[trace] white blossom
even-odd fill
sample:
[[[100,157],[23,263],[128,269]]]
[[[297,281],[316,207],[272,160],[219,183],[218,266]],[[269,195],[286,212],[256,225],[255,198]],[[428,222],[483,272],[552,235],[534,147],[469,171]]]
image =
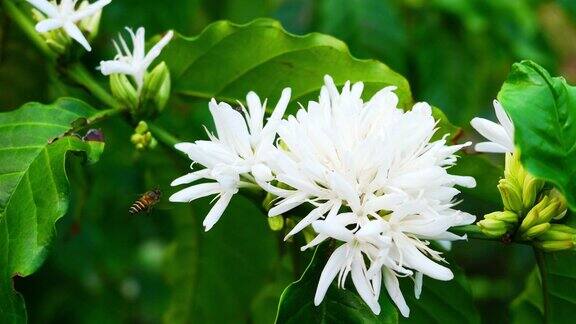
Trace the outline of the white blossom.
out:
[[[475,145],[475,150],[479,152],[506,153],[511,153],[515,151],[514,142],[514,125],[500,103],[496,100],[494,100],[493,105],[499,124],[498,124],[486,119],[477,117],[471,120],[472,127],[488,140],[487,142],[482,142]]]
[[[448,145],[446,138],[432,139],[436,131],[436,122],[432,116],[432,109],[427,103],[418,103],[408,112],[398,108],[398,98],[392,86],[382,89],[366,102],[362,100],[363,84],[346,82],[340,93],[331,78],[326,76],[318,101],[311,101],[292,116],[282,119],[289,99],[289,90],[285,90],[265,127],[263,123],[265,110],[258,97],[252,93],[247,96],[248,111],[242,107],[243,115],[225,103],[211,102],[210,109],[215,122],[218,137],[209,133],[210,141],[177,144],[177,148],[188,154],[191,159],[206,167],[175,180],[173,185],[193,182],[202,179],[215,180],[194,185],[173,195],[171,201],[187,202],[204,196],[219,195],[219,199],[203,223],[208,230],[219,218],[233,195],[245,184],[255,184],[276,196],[275,204],[269,211],[269,217],[284,214],[299,206],[311,209],[287,234],[286,239],[309,226],[318,234],[302,250],[315,246],[329,239],[339,242],[322,271],[314,300],[316,306],[321,303],[329,286],[337,278],[338,287],[343,288],[349,275],[358,293],[376,315],[380,312],[379,300],[382,283],[402,314],[408,317],[409,309],[400,290],[398,277],[410,277],[415,281],[414,293],[419,298],[424,275],[439,280],[451,280],[454,274],[444,265],[442,255],[428,244],[432,240],[452,241],[466,238],[449,233],[451,227],[473,223],[476,217],[454,209],[459,191],[453,186],[474,187],[476,181],[472,177],[452,175],[447,170],[457,162],[456,152],[471,143]]]
[[[200,140],[193,143],[180,143],[176,145],[177,149],[187,154],[192,161],[206,168],[194,171],[173,181],[172,186],[191,183],[201,180],[212,180],[212,181],[195,184],[172,195],[169,201],[176,202],[189,202],[202,197],[214,195],[219,196],[218,200],[204,220],[203,224],[207,232],[218,221],[235,193],[243,186],[250,186],[256,183],[264,183],[272,177],[271,171],[266,165],[266,160],[270,155],[276,135],[277,126],[287,107],[290,97],[291,91],[288,87],[283,92],[271,116],[264,126],[264,119],[266,108],[266,102],[262,103],[257,95],[253,92],[248,93],[246,100],[248,109],[241,107],[242,113],[236,110],[225,102],[218,103],[213,99],[208,105],[216,126],[216,135],[208,132],[209,140]]]
[[[380,277],[384,278],[385,287],[403,315],[408,316],[409,312],[399,288],[397,276],[412,276],[416,282],[416,294],[421,288],[422,274],[440,280],[450,280],[453,276],[451,270],[435,262],[443,261],[439,253],[429,247],[428,240],[453,240],[462,238],[448,232],[449,227],[473,223],[476,217],[453,209],[458,191],[453,185],[475,187],[474,178],[449,174],[447,169],[456,163],[455,152],[471,143],[449,146],[444,138],[432,142],[436,125],[430,105],[418,102],[408,113],[397,108],[398,100],[393,87],[383,88],[365,103],[362,99],[363,84],[359,82],[351,86],[347,81],[340,94],[330,76],[326,78],[318,102],[313,101],[282,122],[278,130],[280,142],[269,162],[276,181],[290,186],[291,190],[269,190],[279,197],[277,204],[269,211],[269,217],[281,214],[303,204],[312,205],[312,210],[288,233],[288,237],[311,225],[319,235],[303,249],[316,245],[329,238],[344,242],[333,254],[325,268],[318,287],[315,303],[320,303],[330,281],[339,273],[341,286],[348,272],[356,268],[357,274],[353,282],[362,297],[376,314],[379,310],[377,305]],[[366,272],[365,257],[371,262],[371,272]]]
[[[68,36],[80,43],[87,51],[91,51],[91,47],[89,43],[78,26],[82,20],[94,15],[99,15],[103,7],[109,4],[112,0],[99,0],[91,4],[77,7],[77,0],[61,0],[58,5],[56,1],[40,0],[26,0],[32,5],[43,13],[47,18],[37,23],[35,28],[38,32],[43,33],[62,28]]]
[[[104,75],[117,74],[115,73],[131,76],[136,84],[139,94],[144,84],[144,78],[148,69],[153,62],[160,54],[162,50],[169,42],[173,36],[173,31],[167,32],[158,43],[153,46],[146,54],[145,49],[145,30],[142,26],[136,30],[136,34],[132,29],[126,27],[132,42],[132,51],[123,37],[119,34],[119,42],[113,41],[117,54],[113,60],[101,61],[99,68]]]

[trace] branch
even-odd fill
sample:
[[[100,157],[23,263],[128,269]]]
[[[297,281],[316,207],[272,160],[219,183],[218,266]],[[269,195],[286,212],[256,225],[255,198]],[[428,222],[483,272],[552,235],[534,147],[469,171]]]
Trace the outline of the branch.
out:
[[[100,101],[106,105],[112,107],[119,108],[120,106],[119,102],[94,79],[90,72],[80,63],[76,63],[65,69],[64,72],[69,78],[78,84],[82,86],[91,94]]]

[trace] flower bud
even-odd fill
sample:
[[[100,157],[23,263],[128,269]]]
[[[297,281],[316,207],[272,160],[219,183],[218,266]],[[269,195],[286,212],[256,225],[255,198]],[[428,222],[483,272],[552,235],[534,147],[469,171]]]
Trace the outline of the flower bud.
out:
[[[518,216],[516,213],[509,211],[498,211],[485,215],[484,217],[485,219],[489,219],[496,220],[504,222],[508,224],[514,224],[518,222]]]
[[[492,237],[500,237],[504,235],[509,229],[509,224],[503,221],[495,219],[488,218],[484,218],[484,219],[478,222],[477,224],[485,235]]]
[[[279,231],[283,229],[284,225],[284,217],[281,215],[276,215],[278,216],[268,217],[268,222],[269,226],[272,231]]]
[[[567,212],[567,202],[565,197],[558,190],[554,188],[554,189],[550,190],[549,194],[550,198],[558,202],[559,204],[557,208],[556,215],[552,217],[556,220],[562,219],[566,214]]]
[[[572,241],[546,241],[542,242],[534,242],[534,245],[538,248],[544,251],[548,252],[552,252],[564,250],[573,249],[574,247],[574,242]]]
[[[505,158],[505,168],[504,172],[505,178],[510,181],[514,181],[518,186],[522,187],[523,185],[524,179],[527,174],[522,165],[520,161],[520,153],[511,154],[513,153],[506,153]]]
[[[500,192],[505,210],[513,211],[518,214],[522,213],[523,208],[522,195],[521,188],[512,181],[508,179],[501,179],[499,182],[498,186],[497,186]]]
[[[148,133],[148,126],[146,122],[144,121],[140,121],[135,129],[135,133],[140,134],[145,134],[147,131]]]
[[[550,200],[548,196],[544,196],[537,205],[536,205],[529,211],[524,219],[523,219],[519,229],[520,233],[524,233],[531,227],[548,221],[541,221],[540,213],[548,204]]]
[[[135,133],[131,137],[131,141],[135,146],[137,150],[152,149],[157,146],[157,141],[148,130],[148,124],[144,121],[140,121],[135,129]]]
[[[170,96],[171,85],[170,74],[169,70],[165,62],[160,62],[151,72],[147,73],[144,79],[144,83],[141,94],[142,109],[143,109],[145,113],[154,114],[163,110]]]
[[[544,181],[538,179],[528,174],[524,180],[523,185],[522,192],[522,196],[523,206],[524,210],[529,210],[535,203],[539,193],[544,185]]]
[[[551,227],[545,232],[536,239],[543,241],[573,241],[576,236],[576,229],[566,225],[560,224],[551,224]]]
[[[560,207],[560,203],[556,200],[550,200],[550,201],[547,206],[538,213],[539,217],[538,216],[538,221],[539,223],[548,222],[555,216],[557,216],[559,207]]]
[[[526,232],[522,233],[521,238],[523,240],[531,240],[547,231],[551,226],[549,223],[543,223],[532,227],[527,230]]]
[[[129,108],[133,114],[138,108],[139,101],[138,96],[137,90],[127,77],[126,75],[122,74],[111,74],[110,77],[110,85],[111,91],[114,97],[124,106]]]

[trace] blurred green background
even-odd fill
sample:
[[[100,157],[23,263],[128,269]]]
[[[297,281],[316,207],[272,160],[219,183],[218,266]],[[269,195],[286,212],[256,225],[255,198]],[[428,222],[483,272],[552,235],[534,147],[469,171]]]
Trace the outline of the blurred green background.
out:
[[[208,207],[209,199],[187,206],[162,203],[149,215],[130,217],[126,211],[139,194],[160,184],[166,196],[174,191],[166,185],[185,170],[189,163],[161,147],[151,153],[137,154],[129,140],[132,129],[118,120],[104,124],[108,150],[98,164],[87,169],[76,161],[71,162],[69,173],[73,195],[69,213],[58,224],[56,241],[44,266],[31,277],[16,280],[16,287],[26,298],[30,323],[156,323],[163,320],[170,323],[269,323],[273,320],[280,291],[300,274],[304,265],[289,262],[289,255],[300,243],[280,244],[279,235],[270,231],[259,209],[245,198],[236,198],[221,222],[209,234],[202,231],[201,220]],[[95,51],[84,58],[87,67],[95,67],[100,59],[113,56],[110,39],[125,26],[145,26],[149,36],[172,28],[185,35],[196,35],[211,22],[222,19],[243,23],[258,17],[270,17],[280,20],[288,31],[298,34],[313,32],[327,33],[345,41],[353,55],[360,58],[381,60],[406,77],[410,83],[414,97],[442,108],[454,124],[464,127],[465,137],[474,137],[467,124],[473,116],[492,116],[491,104],[512,63],[524,59],[531,59],[571,81],[576,81],[576,2],[572,0],[545,1],[533,0],[235,0],[208,1],[190,0],[115,0],[104,10],[100,34],[94,45]],[[484,323],[507,322],[509,302],[518,295],[534,263],[529,248],[505,247],[500,243],[472,242],[455,244],[454,250],[457,262],[469,276],[475,298]],[[28,101],[48,102],[62,95],[83,96],[82,91],[71,87],[56,72],[45,66],[43,60],[16,26],[2,13],[0,21],[0,109],[11,110]],[[183,103],[174,100],[160,121],[166,125],[178,124],[179,137],[190,140],[203,137],[202,124],[209,124],[205,101]],[[479,214],[499,208],[494,199],[481,197],[487,189],[494,198],[494,183],[484,183],[475,194],[465,193],[464,199],[476,206],[469,211]],[[495,173],[488,178],[496,180],[499,174]]]

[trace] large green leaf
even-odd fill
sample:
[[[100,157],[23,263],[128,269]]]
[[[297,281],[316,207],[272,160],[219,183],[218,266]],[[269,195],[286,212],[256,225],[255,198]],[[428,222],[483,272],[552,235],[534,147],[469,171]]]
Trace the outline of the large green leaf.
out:
[[[534,175],[554,183],[565,195],[571,208],[576,210],[576,88],[568,85],[564,79],[559,77],[551,77],[548,72],[534,62],[524,61],[513,65],[511,73],[497,96],[506,110],[510,114],[515,126],[515,141],[521,152],[522,164]]]
[[[77,100],[71,99],[62,99],[51,105],[44,105],[37,103],[27,104],[15,111],[0,114],[0,183],[0,279],[2,290],[0,297],[0,322],[18,322],[24,320],[26,316],[21,313],[23,306],[21,298],[15,295],[10,286],[13,275],[26,276],[34,272],[43,262],[54,231],[54,224],[67,211],[69,190],[65,169],[66,156],[68,151],[83,152],[94,161],[103,147],[103,142],[87,142],[75,136],[61,136],[73,128],[72,123],[81,118],[86,118],[95,113],[94,109]]]
[[[535,250],[539,268],[532,272],[528,277],[524,291],[515,299],[511,305],[511,314],[513,323],[541,323],[543,322],[552,324],[569,322],[576,307],[576,297],[573,295],[576,290],[576,274],[574,270],[576,266],[576,252],[569,251],[552,253],[546,253],[541,251]]]
[[[214,228],[208,232],[203,231],[200,220],[209,210],[209,199],[193,204],[194,214],[184,212],[185,206],[178,207],[173,214],[177,231],[174,246],[166,272],[169,276],[172,289],[172,299],[164,319],[166,323],[231,323],[250,319],[250,305],[261,289],[269,283],[274,282],[277,276],[275,264],[279,261],[275,234],[268,228],[266,216],[255,207],[252,203],[241,197],[235,197],[222,218]]]
[[[574,270],[576,267],[576,252],[570,251],[551,253],[544,253],[540,251],[535,251],[542,280],[545,317],[546,323],[565,323],[573,317],[573,313],[576,306],[576,297],[574,293],[576,290],[576,273]]]
[[[537,268],[531,272],[526,281],[525,289],[515,298],[511,305],[511,322],[517,324],[536,324],[544,322],[544,312],[541,281]]]
[[[323,301],[319,306],[315,306],[313,301],[320,274],[328,259],[330,253],[329,244],[325,243],[316,249],[312,261],[300,279],[286,288],[282,294],[280,301],[276,320],[276,324],[293,323],[320,323],[324,324],[333,323],[398,323],[398,312],[387,296],[380,297],[381,312],[378,316],[374,314],[357,293],[350,289],[340,289],[333,283],[328,290]]]
[[[261,96],[274,101],[279,97],[282,87],[292,87],[292,102],[303,102],[312,97],[317,97],[325,74],[331,75],[337,84],[342,85],[346,80],[363,81],[368,95],[386,86],[393,85],[398,87],[397,92],[401,100],[401,106],[406,107],[412,101],[408,83],[402,76],[393,71],[384,64],[373,60],[359,60],[352,57],[344,43],[330,36],[315,33],[304,36],[298,36],[287,33],[278,22],[268,19],[259,19],[245,25],[238,25],[225,21],[215,22],[208,27],[197,37],[176,37],[165,50],[161,58],[169,65],[174,82],[174,91],[192,97],[208,99],[214,97],[219,100],[233,101],[243,99],[249,90],[254,90]]]

